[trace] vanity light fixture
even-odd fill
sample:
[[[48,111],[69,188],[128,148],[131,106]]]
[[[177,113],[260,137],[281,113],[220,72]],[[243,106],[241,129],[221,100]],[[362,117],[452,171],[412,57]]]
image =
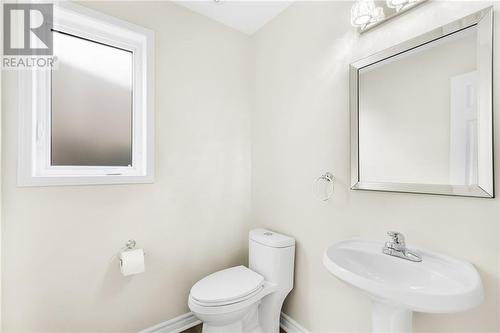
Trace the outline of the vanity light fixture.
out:
[[[388,8],[394,8],[398,11],[411,1],[407,0],[387,0],[386,3]]]
[[[351,23],[353,26],[358,28],[360,33],[368,30],[418,5],[428,0],[356,0],[351,9]]]
[[[396,9],[397,12],[401,11],[402,9],[406,9],[407,7],[411,7],[413,3],[414,4],[420,0],[387,0],[386,3],[387,7]]]
[[[383,12],[382,8],[375,6],[374,0],[357,0],[351,9],[351,24],[356,27],[363,27],[371,23],[376,22],[379,16],[383,16]]]

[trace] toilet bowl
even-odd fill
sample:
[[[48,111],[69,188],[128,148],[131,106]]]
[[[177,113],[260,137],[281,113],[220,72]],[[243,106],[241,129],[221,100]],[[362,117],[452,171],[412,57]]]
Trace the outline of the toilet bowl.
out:
[[[256,229],[249,232],[249,268],[242,266],[233,267],[210,274],[196,283],[191,289],[188,301],[188,305],[195,316],[203,322],[203,333],[279,333],[279,320],[283,301],[293,287],[293,282],[295,242],[293,238],[264,229]]]

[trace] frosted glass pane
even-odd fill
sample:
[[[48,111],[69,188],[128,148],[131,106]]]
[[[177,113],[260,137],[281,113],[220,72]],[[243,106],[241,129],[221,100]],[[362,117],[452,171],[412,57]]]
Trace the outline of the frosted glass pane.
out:
[[[127,51],[54,31],[54,53],[58,59],[58,68],[52,71],[51,156],[51,165],[92,166],[125,166],[132,165],[132,53]]]

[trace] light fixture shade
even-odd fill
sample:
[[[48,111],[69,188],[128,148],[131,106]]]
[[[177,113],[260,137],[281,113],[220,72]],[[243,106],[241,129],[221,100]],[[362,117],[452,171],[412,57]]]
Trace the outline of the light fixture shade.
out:
[[[373,14],[375,10],[375,5],[373,0],[359,0],[351,7],[351,24],[354,26],[362,26],[367,24],[371,22],[373,17]]]
[[[386,0],[386,3],[387,7],[392,8],[400,9],[401,8],[410,2],[410,0]],[[413,2],[412,0],[411,2]]]
[[[377,22],[382,20],[385,19],[385,15],[384,10],[382,7],[376,7],[373,12],[372,17],[372,22]]]

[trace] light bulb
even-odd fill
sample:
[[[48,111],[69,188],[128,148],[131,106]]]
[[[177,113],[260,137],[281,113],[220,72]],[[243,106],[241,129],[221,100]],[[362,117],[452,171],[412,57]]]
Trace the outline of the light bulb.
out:
[[[371,22],[375,8],[374,0],[358,0],[351,9],[351,24],[355,26],[362,26],[367,24]]]
[[[372,17],[372,22],[377,22],[382,20],[385,18],[385,14],[383,8],[381,7],[376,7],[373,12]]]
[[[357,0],[351,9],[351,25],[358,27],[362,27],[362,28],[371,23],[374,23],[384,19],[385,17],[384,11],[382,7],[376,7],[373,0]]]
[[[410,1],[408,0],[388,0],[386,1],[387,7],[391,8],[395,8],[397,9],[402,7],[408,3]]]

